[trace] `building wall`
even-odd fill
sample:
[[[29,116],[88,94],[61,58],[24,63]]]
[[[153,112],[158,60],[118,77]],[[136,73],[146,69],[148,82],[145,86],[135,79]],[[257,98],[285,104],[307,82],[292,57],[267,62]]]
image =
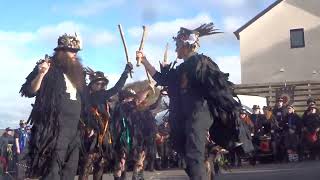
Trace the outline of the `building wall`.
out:
[[[320,0],[287,0],[280,3],[241,32],[240,35],[241,73],[241,82],[246,84],[255,83],[280,82],[289,81],[320,80]],[[290,45],[290,29],[295,29],[297,28],[304,28],[305,36],[305,47],[292,49]],[[281,67],[286,71],[280,72]],[[313,75],[313,71],[318,72]]]

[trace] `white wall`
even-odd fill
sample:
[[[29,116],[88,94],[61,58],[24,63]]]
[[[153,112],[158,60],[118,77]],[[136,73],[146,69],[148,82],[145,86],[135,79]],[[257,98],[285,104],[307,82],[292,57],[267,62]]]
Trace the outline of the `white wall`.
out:
[[[320,80],[320,0],[287,0],[280,3],[241,32],[240,35],[241,73],[242,79],[242,83],[258,83],[291,81],[314,80]],[[298,28],[304,28],[305,34],[305,48],[301,48],[291,49],[290,42],[290,29],[295,29]],[[280,68],[284,68],[285,72],[280,72]],[[311,74],[315,69],[318,74]]]

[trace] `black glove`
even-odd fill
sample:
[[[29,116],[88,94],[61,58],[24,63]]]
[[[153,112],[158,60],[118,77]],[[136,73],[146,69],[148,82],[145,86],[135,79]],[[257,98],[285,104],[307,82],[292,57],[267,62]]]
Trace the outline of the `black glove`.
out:
[[[128,73],[127,74],[131,72],[133,70],[133,66],[131,62],[128,62],[125,67],[124,73]]]
[[[161,73],[168,73],[171,67],[172,63],[163,65],[160,61],[159,63],[160,65],[160,69]]]

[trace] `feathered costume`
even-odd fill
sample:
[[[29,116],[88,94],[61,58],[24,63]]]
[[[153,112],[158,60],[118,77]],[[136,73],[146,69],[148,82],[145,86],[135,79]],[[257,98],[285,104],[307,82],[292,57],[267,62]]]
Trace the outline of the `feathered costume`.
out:
[[[171,67],[171,64],[167,66],[161,67],[161,72],[156,72],[153,78],[159,85],[167,87],[170,100],[169,111],[169,122],[172,129],[170,136],[173,142],[174,148],[177,152],[184,155],[187,165],[186,171],[190,178],[204,178],[203,175],[205,174],[203,165],[204,159],[206,132],[210,127],[210,133],[213,139],[216,143],[225,147],[230,145],[236,138],[235,129],[235,121],[238,117],[238,113],[241,107],[239,103],[233,99],[232,83],[228,81],[228,74],[221,72],[218,66],[208,57],[202,54],[198,54],[194,52],[191,56],[176,68]],[[190,30],[185,28],[181,28],[176,38],[174,37],[177,46],[187,46],[194,50],[199,46],[199,37],[219,33],[214,28],[213,23],[201,25],[198,29]]]
[[[50,179],[60,179],[63,167],[67,173],[63,175],[68,178],[75,175],[75,170],[77,166],[79,150],[79,136],[77,127],[79,123],[82,105],[84,102],[85,89],[76,89],[76,100],[71,100],[70,94],[66,92],[67,90],[67,79],[61,67],[55,63],[55,56],[53,56],[51,66],[41,83],[40,89],[36,93],[32,93],[32,89],[31,84],[38,74],[38,67],[36,66],[31,73],[27,76],[26,81],[22,86],[20,92],[22,96],[28,97],[32,97],[36,96],[35,102],[28,121],[32,126],[31,132],[31,136],[24,159],[26,160],[28,170],[26,171],[28,177],[40,177]],[[65,49],[80,50],[80,42],[76,36],[70,36],[66,34],[58,38],[58,46],[55,50]]]

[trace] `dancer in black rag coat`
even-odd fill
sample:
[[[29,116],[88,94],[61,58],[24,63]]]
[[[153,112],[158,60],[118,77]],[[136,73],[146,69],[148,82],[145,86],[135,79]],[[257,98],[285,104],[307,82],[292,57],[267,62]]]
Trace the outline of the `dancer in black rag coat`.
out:
[[[136,51],[137,60],[141,62],[159,85],[168,87],[168,93],[170,100],[169,110],[170,108],[169,121],[172,130],[170,136],[173,142],[174,148],[179,154],[183,155],[187,165],[185,170],[191,180],[207,179],[204,166],[205,148],[207,128],[211,126],[210,131],[215,142],[226,147],[232,147],[234,142],[237,141],[237,136],[235,122],[239,115],[240,105],[233,97],[232,83],[228,81],[228,74],[221,72],[217,64],[212,61],[210,57],[195,52],[199,46],[199,37],[218,33],[214,27],[212,22],[208,24],[204,24],[193,30],[182,27],[174,39],[176,42],[176,51],[179,59],[185,60],[177,67],[172,69],[171,64],[161,64],[167,71],[158,72],[149,62],[142,51]]]

